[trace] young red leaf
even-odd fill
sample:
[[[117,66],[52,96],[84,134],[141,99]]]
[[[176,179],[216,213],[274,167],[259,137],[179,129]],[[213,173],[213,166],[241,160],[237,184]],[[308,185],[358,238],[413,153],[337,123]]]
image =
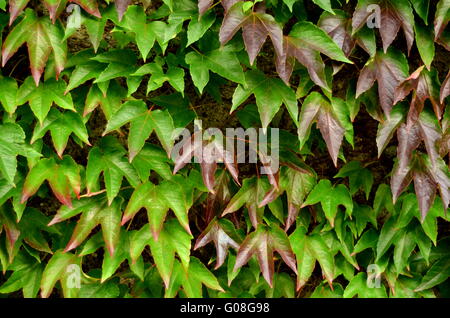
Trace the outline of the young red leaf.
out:
[[[28,198],[35,194],[44,181],[47,180],[53,192],[61,203],[70,206],[72,205],[71,198],[71,190],[79,197],[81,187],[80,168],[70,156],[65,156],[61,162],[57,163],[53,158],[40,160],[29,172],[25,180],[21,201],[22,203],[26,202]]]
[[[425,69],[422,65],[406,79],[396,88],[394,98],[394,106],[398,101],[402,100],[413,91],[413,95],[410,106],[408,117],[409,120],[415,120],[423,110],[426,100],[431,102],[437,118],[440,119],[442,116],[444,106],[442,102],[438,101],[440,100],[438,88],[439,84],[435,70],[431,72]]]
[[[221,44],[224,45],[231,40],[238,30],[242,28],[244,43],[250,59],[250,63],[252,65],[268,36],[270,37],[278,56],[283,56],[283,36],[281,27],[278,24],[273,17],[263,12],[250,10],[246,12],[243,11],[244,2],[238,2],[237,4],[233,5],[225,15],[219,34]]]
[[[76,212],[65,211],[70,214],[82,212],[82,214],[64,251],[67,252],[79,246],[87,237],[96,226],[101,225],[103,237],[106,247],[112,258],[119,240],[120,230],[121,206],[123,202],[123,198],[116,198],[111,205],[108,205],[106,199],[101,201],[89,198],[88,200],[96,200],[95,204],[88,209],[80,211],[79,206],[75,207]],[[62,220],[64,217],[56,215],[58,220]],[[84,207],[88,207],[91,205],[85,204]]]
[[[237,250],[239,249],[239,245],[232,237],[233,235],[227,232],[233,232],[234,228],[233,224],[229,221],[225,219],[215,219],[210,222],[207,228],[203,231],[197,239],[194,249],[195,250],[204,246],[213,241],[215,245],[216,250],[217,258],[215,269],[219,268],[224,262],[228,252],[228,248],[232,247]]]
[[[198,8],[200,16],[204,14],[212,5],[213,4],[213,0],[199,0],[198,3]]]
[[[300,113],[298,133],[301,149],[308,138],[312,124],[317,120],[317,125],[326,143],[330,155],[333,161],[335,166],[337,166],[337,159],[339,154],[339,150],[346,130],[344,127],[345,123],[342,122],[343,116],[342,117],[343,111],[338,103],[331,103],[320,94],[316,92],[312,92],[305,100]]]
[[[89,13],[93,15],[98,18],[101,18],[101,15],[98,9],[97,1],[95,0],[70,0],[68,1],[73,2],[79,5],[85,10]]]
[[[127,10],[128,6],[131,4],[131,0],[115,0],[115,4],[116,10],[118,14],[119,22],[122,20],[124,14]]]
[[[264,207],[259,207],[264,198],[265,194],[269,191],[270,186],[267,180],[262,178],[252,177],[254,178],[244,179],[244,183],[237,193],[232,198],[223,212],[222,215],[223,216],[227,214],[235,212],[243,206],[245,205],[247,208],[250,220],[255,228],[262,222],[262,215],[264,211]]]
[[[274,224],[269,227],[262,225],[258,226],[255,232],[250,233],[245,239],[240,246],[234,267],[234,271],[246,264],[253,255],[256,255],[262,273],[269,286],[272,287],[274,268],[273,252],[276,251],[280,254],[285,263],[297,274],[297,271],[295,257],[292,251],[290,242],[286,234]]]
[[[436,8],[436,13],[434,23],[435,39],[436,41],[439,37],[440,38],[450,19],[449,18],[450,2],[447,0],[440,0],[437,5]]]
[[[53,24],[55,23],[57,18],[65,8],[66,6],[67,0],[43,0],[45,6],[49,12],[49,16]]]
[[[353,34],[362,28],[372,16],[374,13],[374,9],[370,10],[367,6],[375,4],[380,10],[380,22],[379,29],[383,44],[384,53],[387,53],[387,50],[396,37],[400,28],[402,28],[406,39],[409,55],[414,39],[414,15],[409,1],[399,0],[383,0],[381,1],[369,0],[367,1],[359,1],[357,6],[354,12],[352,22]]]
[[[443,83],[442,84],[440,91],[440,103],[443,104],[446,97],[448,97],[450,94],[450,72],[449,72],[446,77]]]
[[[17,17],[22,11],[26,6],[28,4],[29,0],[10,0],[9,3],[9,15],[10,13],[9,25],[11,26],[14,21]]]
[[[335,14],[324,12],[319,19],[318,26],[325,31],[342,50],[347,57],[350,55],[356,44],[356,39],[352,38],[352,33],[351,20],[346,12],[341,10],[334,10]]]
[[[444,161],[440,158],[434,163],[425,155],[416,153],[407,166],[403,166],[399,163],[396,163],[392,175],[391,182],[391,186],[394,202],[409,184],[414,180],[414,186],[416,193],[423,222],[428,212],[434,201],[436,190],[439,188],[445,211],[448,207],[450,199],[450,178],[447,167]]]
[[[358,97],[372,87],[376,80],[378,84],[379,102],[386,116],[388,117],[395,101],[395,91],[402,81],[406,79],[408,75],[408,64],[404,55],[390,48],[387,53],[377,52],[375,56],[368,61],[360,73],[357,84],[356,97]]]
[[[273,201],[285,192],[287,193],[288,211],[288,216],[285,225],[286,232],[295,222],[301,207],[306,197],[313,188],[316,182],[316,179],[314,175],[308,167],[302,168],[295,166],[292,164],[287,167],[282,167],[280,174],[280,188],[278,191],[274,188],[267,192],[263,200],[260,202],[259,207],[263,206]]]

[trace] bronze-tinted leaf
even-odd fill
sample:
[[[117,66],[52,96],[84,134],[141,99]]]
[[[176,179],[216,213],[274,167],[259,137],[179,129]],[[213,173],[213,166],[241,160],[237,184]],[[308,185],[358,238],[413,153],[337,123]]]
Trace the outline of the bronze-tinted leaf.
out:
[[[274,268],[273,252],[277,251],[281,256],[287,265],[297,274],[297,271],[295,257],[292,251],[288,237],[280,228],[273,224],[269,229],[267,226],[261,225],[253,232],[247,236],[240,246],[236,260],[234,270],[238,269],[248,262],[253,255],[256,255],[262,273],[268,284],[272,287]]]
[[[409,53],[414,42],[414,15],[409,1],[387,0],[378,1],[371,0],[367,1],[359,1],[357,7],[354,12],[352,25],[353,29],[353,33],[355,33],[367,23],[369,18],[372,19],[375,15],[375,19],[379,18],[379,29],[383,44],[383,49],[385,53],[391,44],[397,36],[399,30],[402,28],[405,36]],[[379,17],[377,16],[378,12],[375,8],[379,9]],[[370,5],[374,5],[377,7],[370,7]]]
[[[272,16],[260,11],[255,11],[243,12],[243,6],[244,2],[240,2],[230,8],[229,10],[225,15],[219,34],[221,44],[224,45],[236,34],[238,30],[242,28],[244,43],[250,59],[250,64],[253,64],[262,46],[268,37],[270,37],[275,49],[276,53],[281,56],[283,55],[283,36],[281,28]]]
[[[360,74],[358,79],[356,97],[358,97],[363,93],[371,88],[376,80],[378,84],[379,102],[386,116],[389,116],[390,112],[395,101],[395,92],[397,87],[405,80],[408,75],[408,64],[404,55],[390,48],[387,53],[377,52],[374,58],[371,58],[366,64]]]
[[[207,228],[203,231],[197,239],[194,249],[195,250],[206,245],[210,242],[214,242],[216,248],[217,258],[215,269],[219,268],[224,262],[228,252],[228,248],[231,247],[237,250],[239,249],[239,244],[230,236],[236,236],[229,232],[233,232],[234,228],[233,224],[229,221],[225,219],[215,219],[210,222]]]

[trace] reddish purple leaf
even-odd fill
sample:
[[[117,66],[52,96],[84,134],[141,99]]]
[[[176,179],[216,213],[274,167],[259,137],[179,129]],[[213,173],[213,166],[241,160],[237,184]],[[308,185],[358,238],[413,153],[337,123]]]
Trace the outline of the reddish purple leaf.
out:
[[[212,5],[213,4],[213,0],[199,0],[198,3],[198,7],[200,16],[204,14]]]
[[[29,0],[9,0],[9,15],[10,13],[9,25],[11,26],[14,21],[17,17],[23,10],[26,6],[28,4]]]
[[[228,248],[231,247],[237,250],[239,249],[239,244],[230,236],[234,236],[229,232],[233,232],[234,228],[233,224],[229,221],[225,219],[219,219],[221,220],[214,219],[203,232],[199,236],[194,247],[194,251],[195,250],[204,246],[211,242],[214,242],[216,248],[217,258],[215,269],[219,268],[224,262],[228,252]]]
[[[400,164],[396,164],[394,168],[391,180],[391,186],[394,202],[409,184],[414,180],[414,185],[419,204],[419,207],[423,221],[434,201],[436,189],[439,189],[444,206],[444,210],[448,209],[450,197],[450,178],[448,172],[448,168],[442,159],[438,159],[436,163],[433,164],[425,154],[416,153],[407,167],[401,167]]]
[[[334,15],[328,12],[324,12],[320,18],[318,24],[319,27],[329,34],[334,41],[342,50],[347,57],[350,55],[356,44],[356,40],[352,38],[352,34],[351,20],[345,11],[338,10],[334,10],[335,14]]]
[[[118,14],[119,21],[121,21],[125,12],[130,4],[131,4],[131,0],[115,0],[115,4],[116,10]]]
[[[70,0],[68,1],[73,2],[81,6],[84,10],[98,18],[101,18],[101,16],[100,12],[98,8],[98,5],[96,0]]]
[[[450,72],[449,72],[446,77],[443,83],[442,84],[440,92],[440,103],[443,104],[446,97],[448,97],[450,94]]]
[[[414,42],[414,16],[411,6],[408,1],[383,0],[381,1],[368,1],[360,2],[354,12],[352,22],[353,34],[359,30],[367,23],[369,18],[372,19],[375,14],[375,19],[377,19],[377,11],[368,9],[368,5],[375,4],[376,8],[380,8],[380,20],[379,31],[382,39],[384,52],[386,53],[388,48],[397,36],[399,30],[402,28],[405,36],[409,53]]]
[[[387,117],[389,115],[395,101],[395,92],[397,87],[405,80],[408,75],[408,64],[405,57],[402,54],[390,49],[387,53],[378,52],[365,66],[361,72],[357,84],[356,97],[359,97],[363,93],[372,87],[376,79],[378,85],[378,89],[380,104]]]
[[[228,186],[229,184],[229,174],[225,170],[221,170],[215,182],[214,193],[209,192],[207,198],[206,202],[205,215],[205,223],[208,224],[217,215],[216,211],[223,211],[224,205],[228,203],[231,197],[231,194]]]
[[[273,225],[269,228],[261,224],[255,231],[247,236],[240,246],[236,260],[234,270],[238,269],[248,262],[248,261],[254,254],[256,256],[262,273],[269,286],[273,287],[274,262],[273,257],[274,250],[280,254],[285,263],[297,274],[295,256],[292,251],[289,240],[284,231],[283,231],[275,225]]]
[[[341,146],[345,131],[341,124],[330,110],[326,110],[322,109],[319,113],[317,124],[326,143],[329,153],[332,158],[334,164],[337,168],[337,159],[339,154],[339,150]]]
[[[287,193],[288,215],[286,222],[285,229],[287,231],[294,223],[297,217],[301,207],[306,197],[313,188],[316,182],[315,177],[308,167],[303,168],[290,163],[288,167],[282,167],[280,174],[280,189],[278,190],[273,187],[270,191],[266,193],[264,199],[260,202],[259,207],[264,206],[272,202],[285,192]]]
[[[253,64],[267,37],[270,37],[278,56],[283,56],[283,34],[281,28],[272,16],[262,12],[255,11],[243,12],[243,2],[240,2],[232,7],[225,15],[219,34],[221,44],[224,45],[230,40],[231,40],[238,30],[242,28],[244,43],[249,56],[250,64]]]
[[[408,116],[408,120],[415,120],[423,110],[426,100],[430,101],[433,107],[435,113],[438,119],[441,119],[444,106],[439,97],[439,91],[436,89],[439,85],[436,72],[430,72],[422,66],[415,71],[397,87],[395,91],[394,104],[402,100],[413,91],[413,95],[410,106],[410,110]]]

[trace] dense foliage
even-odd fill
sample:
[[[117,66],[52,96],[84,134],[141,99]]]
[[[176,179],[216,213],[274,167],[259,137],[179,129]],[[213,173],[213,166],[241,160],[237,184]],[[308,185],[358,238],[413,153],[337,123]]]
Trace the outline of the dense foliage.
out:
[[[0,163],[0,294],[6,297],[382,297],[450,297],[450,252],[449,199],[450,93],[450,0],[198,0],[141,0],[69,0],[0,0],[0,27],[2,31]],[[238,163],[225,152],[209,161],[198,157],[195,146],[185,148],[177,158],[171,156],[179,140],[176,132],[186,128],[201,135],[200,146],[220,148],[218,140],[203,132],[210,128],[260,127],[264,133],[279,127],[279,169],[273,169],[266,153],[258,152],[258,163]]]

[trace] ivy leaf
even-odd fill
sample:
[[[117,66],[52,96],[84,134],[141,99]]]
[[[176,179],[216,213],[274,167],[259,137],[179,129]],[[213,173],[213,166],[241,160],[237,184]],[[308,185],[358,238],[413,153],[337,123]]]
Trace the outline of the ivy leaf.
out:
[[[188,183],[186,179],[178,175],[179,176],[175,176],[170,180],[166,180],[159,185],[159,193],[161,197],[169,207],[173,211],[183,228],[190,234],[191,234],[189,223],[188,213],[193,204],[193,187]]]
[[[35,194],[44,181],[47,180],[54,194],[61,203],[72,207],[71,195],[72,191],[79,198],[81,187],[80,167],[76,163],[71,156],[64,156],[61,161],[57,162],[53,158],[43,159],[39,160],[37,164],[31,169],[26,178],[23,188],[21,203],[27,202],[28,198]]]
[[[281,168],[280,177],[280,185],[279,189],[273,188],[266,194],[259,206],[262,206],[273,201],[283,193],[286,192],[288,205],[288,216],[286,221],[285,230],[287,231],[294,223],[300,211],[300,209],[306,197],[313,188],[316,182],[316,179],[313,173],[307,168],[300,167],[292,164]]]
[[[194,249],[195,250],[204,246],[213,241],[215,245],[216,250],[217,258],[215,269],[219,268],[224,262],[228,252],[228,248],[232,246],[235,250],[239,250],[239,245],[232,237],[235,230],[233,224],[229,221],[225,219],[213,219],[209,224],[205,230],[203,231],[197,239]]]
[[[371,288],[368,282],[369,278],[368,278],[366,273],[361,272],[354,276],[347,286],[344,291],[343,298],[351,298],[357,295],[361,298],[387,298],[386,288],[382,285],[378,288]]]
[[[370,170],[363,167],[359,161],[351,161],[345,165],[339,170],[338,174],[333,177],[338,178],[349,177],[349,183],[350,193],[352,196],[356,193],[358,189],[363,189],[366,194],[366,199],[368,200],[372,186],[374,181],[373,176]]]
[[[136,187],[136,188],[131,197],[124,212],[121,223],[122,226],[131,219],[138,213],[140,209],[145,208],[147,212],[149,227],[155,241],[158,240],[159,234],[163,226],[164,221],[169,208],[168,204],[161,197],[160,188],[155,186],[150,182],[146,182]]]
[[[53,104],[55,104],[64,109],[75,111],[74,105],[70,94],[64,95],[65,87],[65,83],[61,80],[57,81],[53,79],[49,79],[37,87],[35,85],[32,78],[28,77],[20,87],[17,95],[18,103],[21,104],[28,102],[32,111],[39,121],[42,126]]]
[[[22,289],[24,298],[35,298],[39,291],[40,286],[39,286],[42,276],[43,269],[41,264],[36,263],[36,264],[24,267],[20,269],[14,271],[8,279],[0,288],[0,292],[5,294],[14,292]]]
[[[168,69],[165,74],[163,68],[164,60],[158,58],[155,63],[149,63],[142,66],[137,71],[132,74],[132,76],[142,76],[147,74],[151,74],[147,87],[147,94],[161,87],[164,83],[168,81],[176,90],[182,94],[184,94],[184,77],[185,73],[183,69],[174,66],[170,64],[168,65]]]
[[[79,5],[86,11],[90,14],[98,18],[101,18],[101,15],[99,11],[97,1],[93,0],[70,0],[68,1],[73,2]]]
[[[397,155],[399,159],[399,164],[401,168],[405,168],[409,163],[414,150],[418,148],[422,140],[424,141],[427,152],[433,164],[438,160],[439,156],[437,144],[438,140],[440,140],[442,133],[437,120],[428,110],[424,110],[416,121],[409,121],[405,124],[401,125],[397,132],[399,144],[397,151]]]
[[[353,33],[355,33],[365,25],[373,13],[373,10],[369,10],[368,6],[375,3],[380,9],[380,27],[379,29],[383,44],[384,53],[386,53],[389,47],[397,36],[399,30],[402,28],[406,39],[409,54],[414,41],[414,15],[409,1],[401,0],[402,1],[386,0],[379,1],[369,0],[360,0],[354,12],[352,21]]]
[[[4,66],[7,62],[24,43],[27,43],[31,70],[36,86],[38,86],[41,75],[49,57],[52,51],[54,56],[56,76],[57,78],[64,68],[67,51],[67,44],[63,41],[64,33],[59,25],[53,24],[47,18],[37,18],[33,10],[27,9],[23,20],[11,31],[3,44],[2,53],[2,66]]]
[[[18,85],[15,79],[8,77],[0,77],[0,84],[3,88],[0,93],[0,101],[3,107],[9,115],[14,114],[18,105],[17,100]]]
[[[448,97],[450,94],[450,72],[449,72],[446,77],[444,81],[441,86],[440,93],[440,103],[443,104],[446,97]]]
[[[141,180],[144,182],[148,180],[150,175],[151,171],[154,171],[160,176],[164,179],[168,179],[172,178],[172,173],[171,168],[169,165],[170,160],[167,156],[166,152],[162,148],[154,146],[154,145],[147,143],[143,148],[139,154],[135,157],[132,163],[133,166],[136,170]]]
[[[114,138],[109,136],[101,139],[99,145],[92,148],[89,153],[88,157],[88,161],[86,169],[86,183],[88,194],[92,194],[97,189],[99,176],[103,171],[105,186],[109,204],[110,205],[119,192],[123,177],[125,177],[132,186],[135,187],[140,183],[139,178],[135,170],[125,158],[125,151],[118,141]]]
[[[435,40],[436,40],[441,37],[442,34],[447,25],[450,20],[449,15],[450,6],[450,2],[447,0],[440,0],[437,5],[436,8],[436,12],[435,16],[434,25]]]
[[[352,36],[351,20],[346,12],[341,10],[335,10],[334,14],[326,12],[323,13],[319,19],[318,26],[326,32],[341,49],[348,58],[356,45],[356,40]]]
[[[213,139],[203,140],[202,130],[198,130],[189,138],[182,143],[179,149],[175,152],[176,158],[174,159],[175,163],[173,174],[175,174],[194,158],[199,161],[202,171],[202,177],[204,183],[210,192],[214,194],[215,174],[218,162],[223,162],[237,184],[240,184],[238,177],[239,172],[238,171],[236,159],[232,157],[232,152],[224,147],[223,142],[217,139]]]
[[[56,20],[62,12],[66,6],[67,2],[66,0],[43,0],[44,4],[46,8],[47,8],[49,12],[49,16],[53,24],[54,24]]]
[[[378,159],[390,141],[400,125],[405,121],[406,117],[406,108],[403,104],[399,104],[393,108],[391,112],[390,117],[383,121],[379,123],[378,128],[376,141],[378,150]]]
[[[246,264],[253,255],[256,255],[259,263],[260,269],[265,279],[271,288],[273,280],[274,269],[273,252],[276,251],[280,254],[285,263],[296,273],[297,273],[296,263],[294,254],[292,251],[290,242],[285,232],[273,224],[269,227],[260,224],[254,232],[250,233],[244,240],[240,246],[236,259],[234,271]]]
[[[437,260],[428,271],[422,279],[420,285],[416,287],[415,292],[419,292],[424,290],[429,289],[443,282],[447,279],[450,274],[450,262],[447,256],[443,258],[438,260]]]
[[[122,104],[122,100],[126,97],[126,90],[115,81],[112,81],[110,85],[109,82],[103,82],[109,84],[106,88],[103,93],[99,85],[92,85],[90,88],[85,101],[85,106],[83,116],[86,116],[93,111],[96,107],[101,106],[103,112],[106,118],[106,119],[110,119],[113,114],[119,109]]]
[[[268,77],[258,70],[245,72],[246,81],[245,79],[246,85],[245,87],[241,85],[237,87],[233,95],[233,104],[230,112],[232,112],[253,94],[255,95],[257,105],[263,128],[267,128],[269,124],[277,113],[281,105],[284,104],[295,123],[297,122],[298,112],[298,103],[294,92],[280,80]]]
[[[41,292],[40,294],[43,299],[49,297],[57,281],[61,281],[64,291],[68,290],[67,289],[67,282],[68,276],[72,274],[68,269],[69,269],[71,265],[79,266],[79,262],[76,256],[69,253],[64,253],[58,250],[51,258],[48,262],[44,270],[42,275],[41,286]]]
[[[409,184],[414,180],[414,185],[419,204],[421,215],[421,220],[423,223],[434,201],[436,189],[439,189],[445,210],[448,208],[450,197],[450,177],[445,162],[439,158],[432,162],[429,157],[423,154],[415,154],[406,165],[400,162],[395,165],[391,180],[391,185],[394,202]]]
[[[441,120],[443,112],[444,105],[439,102],[439,91],[435,88],[440,85],[437,78],[437,74],[434,70],[433,72],[426,71],[423,66],[420,67],[414,72],[397,87],[395,91],[395,99],[394,104],[403,99],[413,91],[413,94],[408,115],[408,120],[416,120],[423,110],[426,100],[430,100],[437,118]]]
[[[118,14],[119,23],[122,19],[124,14],[127,10],[128,6],[131,4],[131,0],[116,0],[115,3],[115,7]]]
[[[394,255],[394,264],[398,273],[402,272],[405,267],[408,263],[408,259],[415,248],[416,244],[415,232],[407,229],[401,233],[397,239],[395,244]]]
[[[340,48],[326,32],[309,22],[300,22],[294,25],[289,35],[284,37],[282,55],[277,52],[276,67],[277,71],[281,79],[288,85],[296,60],[307,68],[312,81],[330,92],[325,75],[325,66],[321,58],[320,53],[324,54],[335,60],[352,64],[352,63],[345,55]]]
[[[156,36],[150,24],[146,24],[147,18],[144,11],[142,7],[133,5],[129,7],[125,15],[124,24],[128,30],[135,33],[135,40],[142,57],[145,62],[150,51],[154,45],[155,39],[156,41]]]
[[[164,226],[159,235],[157,241],[153,238],[149,229],[146,225],[143,227],[130,238],[130,254],[133,262],[137,259],[147,245],[149,245],[154,261],[167,289],[173,274],[175,259],[175,252],[179,256],[184,268],[187,269],[190,265],[190,252],[192,236],[184,231],[177,221],[172,219],[165,222]]]
[[[70,77],[69,82],[65,91],[65,94],[77,87],[83,84],[87,81],[92,79],[97,78],[104,69],[105,68],[103,64],[97,62],[91,61],[91,62],[83,64],[76,65],[76,66],[72,73]]]
[[[41,126],[36,124],[30,143],[32,144],[37,140],[43,138],[47,131],[51,132],[53,143],[59,157],[61,158],[66,147],[69,137],[72,133],[82,141],[88,145],[90,145],[88,133],[82,118],[77,112],[69,112],[61,113],[55,109],[51,109],[48,115]]]
[[[260,207],[260,204],[263,200],[265,195],[269,190],[270,186],[266,179],[254,177],[252,178],[244,179],[242,187],[239,190],[232,198],[223,212],[222,217],[227,214],[232,213],[236,211],[245,205],[248,211],[249,217],[252,223],[255,228],[262,222],[262,218],[264,211],[264,207]]]
[[[131,122],[128,143],[130,155],[130,161],[132,161],[142,148],[152,132],[155,131],[169,157],[175,141],[172,138],[172,134],[175,129],[172,118],[167,110],[163,111],[159,110],[148,110],[146,104],[142,101],[128,101],[111,117],[103,134],[104,135],[119,128],[129,122]]]
[[[411,2],[416,12],[422,19],[426,25],[428,25],[428,21],[429,5],[429,0],[411,0]]]
[[[377,52],[375,56],[368,61],[360,73],[357,84],[356,97],[357,98],[372,87],[376,80],[378,84],[379,101],[382,108],[387,117],[389,117],[392,108],[395,103],[395,90],[400,83],[406,79],[408,75],[408,64],[404,55],[390,48],[387,53]]]
[[[29,1],[30,0],[15,0],[13,1],[8,1],[9,5],[9,11],[10,17],[9,22],[9,26],[13,25],[12,24],[19,15],[27,5]]]
[[[191,20],[188,26],[187,33],[187,38],[188,38],[186,46],[190,45],[202,38],[206,32],[214,23],[216,19],[216,15],[211,12],[203,16],[201,12],[199,17],[194,16]]]
[[[342,120],[346,115],[342,113],[346,110],[342,107],[347,105],[346,104],[337,102],[331,103],[325,99],[322,95],[316,92],[312,92],[304,101],[300,112],[298,133],[301,150],[309,136],[311,127],[315,120],[317,121],[317,125],[326,143],[330,155],[336,167],[337,165],[337,160],[344,135],[346,130],[345,125]]]
[[[252,66],[264,43],[269,36],[278,56],[283,56],[283,34],[281,28],[272,16],[265,13],[259,10],[250,10],[246,12],[244,11],[245,2],[239,2],[234,5],[226,12],[219,34],[220,43],[224,45],[232,39],[238,30],[242,28],[242,33],[246,50],[249,56],[250,63]]]
[[[227,45],[225,47],[204,53],[196,52],[191,52],[186,55],[185,59],[187,64],[189,64],[190,72],[193,81],[195,85],[199,90],[201,94],[210,79],[209,70],[227,79],[245,85],[245,77],[238,59],[235,53]]]
[[[82,214],[64,251],[67,252],[74,249],[79,246],[98,225],[101,225],[103,238],[110,255],[113,256],[119,240],[121,211],[121,206],[123,202],[123,198],[116,198],[111,205],[107,205],[107,201],[104,196],[97,198],[93,197],[83,198],[75,202],[72,207],[62,206],[49,224],[52,225],[59,223],[82,213]]]
[[[333,187],[330,181],[323,178],[314,188],[308,196],[302,206],[303,207],[310,205],[316,204],[320,202],[326,217],[330,223],[333,228],[334,226],[334,221],[338,211],[338,206],[341,205],[345,207],[347,215],[351,216],[353,209],[353,202],[350,194],[347,188],[343,184]]]
[[[306,235],[305,229],[301,227],[299,227],[289,236],[297,261],[297,267],[298,271],[297,278],[297,290],[299,290],[306,284],[313,272],[317,260],[322,268],[322,272],[332,289],[332,284],[335,274],[335,267],[334,258],[323,239],[319,235],[315,234],[310,236]]]
[[[213,0],[199,0],[198,2],[198,6],[199,14],[200,16],[204,14],[205,12],[209,10],[209,9],[212,5],[213,4]]]
[[[424,27],[422,24],[416,23],[414,26],[416,37],[416,41],[419,52],[422,60],[426,66],[428,70],[431,70],[431,64],[434,59],[435,51],[434,40],[432,35],[433,35],[432,31],[428,27]]]
[[[172,276],[168,287],[166,290],[166,297],[174,297],[181,286],[183,287],[183,291],[187,297],[194,298],[198,298],[202,297],[203,291],[202,285],[214,290],[224,292],[217,279],[207,268],[206,266],[195,257],[191,257],[190,265],[188,269],[184,270],[177,260],[175,261]]]
[[[14,181],[17,169],[17,155],[23,156],[36,159],[41,155],[25,143],[25,134],[22,128],[16,124],[7,123],[0,126],[0,171],[9,184],[14,185]]]

